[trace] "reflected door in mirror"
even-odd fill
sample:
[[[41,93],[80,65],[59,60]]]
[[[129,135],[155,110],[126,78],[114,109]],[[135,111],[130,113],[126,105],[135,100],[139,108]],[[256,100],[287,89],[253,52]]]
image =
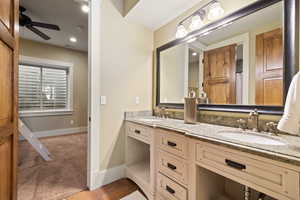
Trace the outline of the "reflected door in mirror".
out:
[[[208,96],[209,104],[236,104],[236,97],[235,93],[236,83],[235,79],[236,73],[236,67],[235,56],[236,44],[225,46],[226,47],[219,48],[204,52],[204,90]]]
[[[256,105],[277,105],[279,106],[283,104],[283,49],[282,30],[283,29],[279,28],[272,31],[261,34],[256,36]]]

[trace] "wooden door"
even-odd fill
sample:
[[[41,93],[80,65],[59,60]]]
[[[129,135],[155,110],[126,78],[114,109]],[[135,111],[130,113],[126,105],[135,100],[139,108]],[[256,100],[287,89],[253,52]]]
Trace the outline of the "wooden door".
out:
[[[236,104],[236,87],[235,83],[236,77],[236,64],[235,60],[236,52],[236,44],[223,47],[204,52],[204,90],[207,94],[208,98],[210,104]]]
[[[282,29],[279,28],[272,31],[261,34],[256,36],[256,105],[283,105],[283,46]]]
[[[19,5],[18,0],[0,0],[0,200],[16,200],[16,187],[17,149],[18,133],[17,129],[18,115],[17,87],[18,63],[18,10]]]

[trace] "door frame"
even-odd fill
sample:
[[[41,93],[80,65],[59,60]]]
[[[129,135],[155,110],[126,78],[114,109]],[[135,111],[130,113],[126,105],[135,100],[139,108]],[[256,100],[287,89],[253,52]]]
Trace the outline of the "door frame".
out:
[[[100,56],[101,50],[100,52],[101,26],[101,4],[102,0],[89,0],[89,5],[90,9],[89,16],[89,35],[88,68],[88,94],[88,135],[87,156],[88,154],[87,163],[87,185],[90,190],[96,189],[99,185],[97,180],[99,176],[100,170]]]

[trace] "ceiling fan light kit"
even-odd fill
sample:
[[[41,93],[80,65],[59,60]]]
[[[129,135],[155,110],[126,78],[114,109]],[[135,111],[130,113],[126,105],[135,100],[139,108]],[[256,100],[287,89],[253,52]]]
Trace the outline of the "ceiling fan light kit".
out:
[[[50,40],[51,38],[47,35],[38,29],[36,27],[53,30],[58,31],[60,31],[60,27],[56,25],[52,24],[45,23],[32,21],[30,17],[24,14],[25,11],[26,13],[26,8],[25,8],[22,6],[19,7],[20,12],[19,16],[20,26],[25,27],[45,40]]]
[[[203,20],[206,18],[211,21],[220,18],[224,13],[225,12],[221,4],[218,0],[213,0],[203,6],[191,15],[187,17],[180,22],[177,27],[176,36],[177,39],[185,37],[189,32],[190,31],[194,31],[201,28],[204,24]],[[189,26],[189,30],[188,31],[184,25],[184,23],[188,21],[191,21]]]

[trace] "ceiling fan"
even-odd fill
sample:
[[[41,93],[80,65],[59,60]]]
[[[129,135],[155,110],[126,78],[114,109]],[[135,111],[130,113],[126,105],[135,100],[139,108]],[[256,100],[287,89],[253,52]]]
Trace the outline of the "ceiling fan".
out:
[[[39,30],[36,27],[44,28],[58,31],[60,30],[59,26],[52,24],[43,23],[39,22],[32,21],[31,18],[24,14],[24,13],[26,10],[27,9],[22,6],[19,7],[20,13],[19,17],[20,25],[20,26],[28,28],[30,30],[45,40],[47,40],[51,39],[50,37]]]

